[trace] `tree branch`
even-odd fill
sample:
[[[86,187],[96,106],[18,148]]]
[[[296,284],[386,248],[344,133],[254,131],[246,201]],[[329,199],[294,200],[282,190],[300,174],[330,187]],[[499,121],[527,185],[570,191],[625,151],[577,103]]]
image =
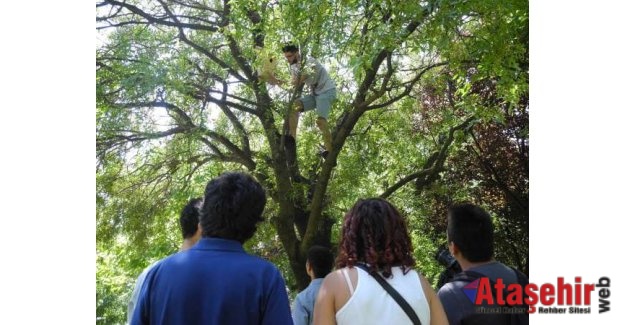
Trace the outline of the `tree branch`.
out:
[[[221,104],[219,106],[230,121],[234,125],[235,129],[241,138],[243,149],[247,156],[251,156],[251,152],[249,144],[249,140],[248,135],[245,129],[239,120],[228,107],[227,105]],[[228,84],[222,84],[223,88],[222,103],[226,103],[226,97],[228,93]]]
[[[196,1],[188,1],[192,3],[191,4],[176,0],[172,0],[172,2],[188,8],[196,9],[211,12],[217,14],[218,16],[222,16],[223,15],[223,11],[214,9]]]
[[[106,0],[105,2],[110,4],[114,6],[119,6],[127,9],[133,13],[140,16],[145,19],[150,23],[173,27],[182,28],[186,28],[194,30],[204,30],[214,32],[218,31],[218,28],[214,26],[210,26],[199,24],[192,24],[182,23],[177,20],[177,18],[175,22],[171,22],[167,20],[155,17],[149,14],[135,6],[124,2],[120,2],[115,0]],[[160,0],[161,4],[163,4]]]
[[[524,200],[519,197],[506,183],[501,177],[495,168],[490,161],[484,157],[484,151],[481,147],[478,140],[473,132],[469,132],[478,150],[472,147],[470,148],[475,154],[485,170],[489,172],[492,176],[496,184],[501,190],[512,198],[518,205],[524,209],[527,209],[527,205],[526,205]]]
[[[210,138],[216,141],[224,146],[236,157],[238,157],[237,161],[238,161],[244,165],[250,170],[255,170],[256,164],[251,157],[250,153],[244,151],[237,146],[224,136],[213,131],[200,126],[199,128],[202,132]]]
[[[390,105],[408,95],[415,85],[421,78],[426,72],[436,67],[442,66],[448,64],[448,62],[439,62],[441,63],[432,64],[426,67],[421,71],[417,74],[413,80],[407,82],[404,86],[404,90],[398,95],[383,103],[365,107],[365,110],[371,110],[389,106]],[[373,96],[370,96],[364,104],[368,105],[379,98],[380,98],[385,90],[382,86],[379,92],[375,92]]]
[[[195,43],[189,39],[187,37],[181,28],[179,31],[179,38],[185,43],[189,45],[195,49],[199,52],[205,55],[210,59],[216,63],[221,67],[225,69],[232,75],[240,81],[244,83],[248,81],[229,65],[212,53],[205,48]]]
[[[382,193],[379,197],[387,198],[404,185],[418,178],[427,179],[427,182],[419,182],[422,187],[436,180],[434,176],[442,171],[445,160],[446,161],[451,143],[454,141],[454,135],[456,131],[464,129],[476,119],[474,117],[470,117],[462,123],[450,129],[446,140],[440,150],[435,152],[429,157],[424,165],[422,170],[416,172],[404,177],[397,182]]]
[[[128,133],[130,134],[118,134],[96,138],[96,150],[100,152],[112,149],[125,143],[130,143],[146,141],[170,136],[176,134],[185,133],[192,129],[191,127],[185,126],[177,126],[168,130],[159,132],[147,132],[132,130],[117,130],[119,131]]]
[[[243,58],[242,52],[238,44],[230,34],[224,34],[224,35],[228,41],[228,45],[232,56],[235,60],[247,78],[248,79],[252,79],[253,72],[251,68],[244,57]],[[223,24],[222,22],[223,27],[227,27],[230,23],[230,5],[229,0],[224,0],[223,3],[224,7]]]

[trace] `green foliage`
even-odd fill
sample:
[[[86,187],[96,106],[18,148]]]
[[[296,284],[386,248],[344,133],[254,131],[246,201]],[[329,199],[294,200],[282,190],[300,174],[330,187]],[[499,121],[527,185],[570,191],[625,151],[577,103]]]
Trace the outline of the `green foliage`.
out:
[[[272,138],[283,131],[283,123],[296,92],[252,81],[266,58],[275,56],[278,79],[290,78],[280,49],[285,42],[296,42],[304,55],[313,55],[325,65],[337,85],[338,98],[328,121],[336,137],[364,100],[368,106],[349,130],[329,179],[322,208],[323,216],[333,222],[329,237],[336,244],[343,216],[358,198],[378,196],[404,178],[426,169],[427,162],[440,153],[442,162],[430,176],[414,178],[390,194],[389,198],[408,218],[418,268],[434,283],[440,268],[432,255],[444,240],[445,205],[455,201],[470,200],[485,206],[497,219],[498,259],[529,269],[527,216],[528,184],[527,157],[528,143],[528,1],[460,0],[447,1],[331,0],[299,1],[167,1],[150,3],[128,0],[120,6],[107,4],[98,9],[98,25],[107,32],[107,41],[96,48],[96,120],[97,324],[123,324],[127,300],[137,275],[152,262],[177,251],[180,241],[177,219],[179,211],[190,198],[201,196],[207,181],[227,170],[245,170],[260,179],[270,195],[263,222],[245,250],[274,262],[284,274],[292,297],[297,293],[300,270],[294,269],[288,254],[293,245],[278,230],[284,216],[284,204],[296,202],[296,207],[310,213],[313,184],[280,179],[280,148],[272,147]],[[312,111],[301,115],[297,141],[297,169],[306,180],[317,181],[325,165],[317,153],[322,142]],[[132,14],[126,6],[136,6],[145,16]],[[516,249],[505,248],[508,241],[514,241]]]

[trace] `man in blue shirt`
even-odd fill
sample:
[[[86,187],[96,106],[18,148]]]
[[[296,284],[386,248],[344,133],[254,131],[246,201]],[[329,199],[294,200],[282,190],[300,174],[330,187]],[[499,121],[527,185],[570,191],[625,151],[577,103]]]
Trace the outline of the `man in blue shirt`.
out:
[[[331,252],[328,248],[320,246],[312,246],[308,252],[306,267],[307,272],[311,279],[311,282],[308,287],[297,295],[294,303],[293,312],[293,320],[295,325],[308,325],[313,323],[313,316],[315,301],[320,287],[325,276],[330,273],[333,267],[333,257]]]
[[[201,237],[201,232],[199,228],[199,216],[203,198],[195,198],[190,200],[181,212],[179,219],[179,223],[183,238],[183,242],[179,251],[184,251],[194,246]],[[139,276],[136,281],[135,287],[132,293],[131,298],[128,304],[127,323],[130,324],[138,298],[147,273],[155,266],[163,260],[159,260],[145,268]]]
[[[285,284],[280,272],[273,264],[258,257],[249,255],[243,249],[242,244],[254,235],[258,223],[263,220],[262,215],[266,201],[265,192],[257,181],[244,173],[226,173],[207,183],[200,219],[202,237],[196,245],[189,250],[170,256],[154,267],[147,275],[132,320],[132,324],[262,324],[292,324]]]

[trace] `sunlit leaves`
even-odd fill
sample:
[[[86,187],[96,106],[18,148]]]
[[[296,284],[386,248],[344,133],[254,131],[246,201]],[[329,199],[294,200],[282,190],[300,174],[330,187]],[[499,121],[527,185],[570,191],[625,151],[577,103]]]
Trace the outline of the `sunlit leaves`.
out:
[[[132,278],[152,261],[176,251],[180,239],[175,218],[188,198],[200,196],[207,181],[225,170],[245,170],[261,178],[271,198],[266,209],[266,221],[245,248],[278,264],[291,288],[296,289],[296,276],[286,252],[294,245],[278,235],[277,225],[281,223],[293,228],[292,216],[281,213],[280,198],[309,213],[314,187],[325,161],[319,155],[321,140],[313,112],[302,113],[297,139],[297,161],[303,182],[280,178],[280,152],[269,141],[282,132],[293,91],[252,80],[270,56],[276,59],[277,78],[288,80],[290,76],[281,49],[285,42],[296,42],[305,56],[315,56],[326,67],[337,85],[338,98],[330,114],[329,123],[336,135],[348,116],[368,104],[370,109],[361,114],[347,137],[329,178],[321,212],[334,222],[331,237],[335,243],[343,215],[358,198],[377,196],[406,176],[421,170],[450,137],[449,131],[472,116],[472,121],[453,134],[440,170],[427,180],[417,179],[396,190],[389,199],[408,216],[418,265],[431,280],[439,268],[430,255],[441,239],[445,205],[451,201],[475,198],[496,212],[499,228],[514,237],[524,237],[519,215],[502,193],[501,183],[525,196],[528,181],[522,170],[523,155],[513,157],[514,149],[525,148],[528,82],[527,1],[502,2],[493,0],[417,1],[370,0],[260,1],[197,1],[129,2],[153,18],[149,21],[124,9],[106,20],[112,25],[106,41],[96,49],[97,182],[98,314],[112,322],[117,321]],[[484,159],[493,165],[491,170],[484,168]],[[495,171],[502,182],[493,182]]]

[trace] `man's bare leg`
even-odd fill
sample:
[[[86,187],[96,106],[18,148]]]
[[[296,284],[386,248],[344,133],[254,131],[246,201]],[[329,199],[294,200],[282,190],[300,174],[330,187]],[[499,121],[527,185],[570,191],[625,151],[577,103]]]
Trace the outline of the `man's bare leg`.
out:
[[[332,137],[330,132],[329,129],[328,123],[326,119],[322,117],[317,117],[316,123],[321,132],[325,147],[327,151],[331,151],[333,150],[332,143]]]
[[[295,106],[289,115],[289,135],[291,135],[295,140],[297,130],[299,117],[300,113],[303,109],[302,103],[298,100],[296,101],[295,102]]]
[[[288,119],[288,128],[287,133],[284,137],[284,145],[286,157],[287,164],[291,167],[296,169],[296,147],[295,138],[297,130],[299,116],[302,105],[300,100],[295,101],[295,105],[289,114]]]

